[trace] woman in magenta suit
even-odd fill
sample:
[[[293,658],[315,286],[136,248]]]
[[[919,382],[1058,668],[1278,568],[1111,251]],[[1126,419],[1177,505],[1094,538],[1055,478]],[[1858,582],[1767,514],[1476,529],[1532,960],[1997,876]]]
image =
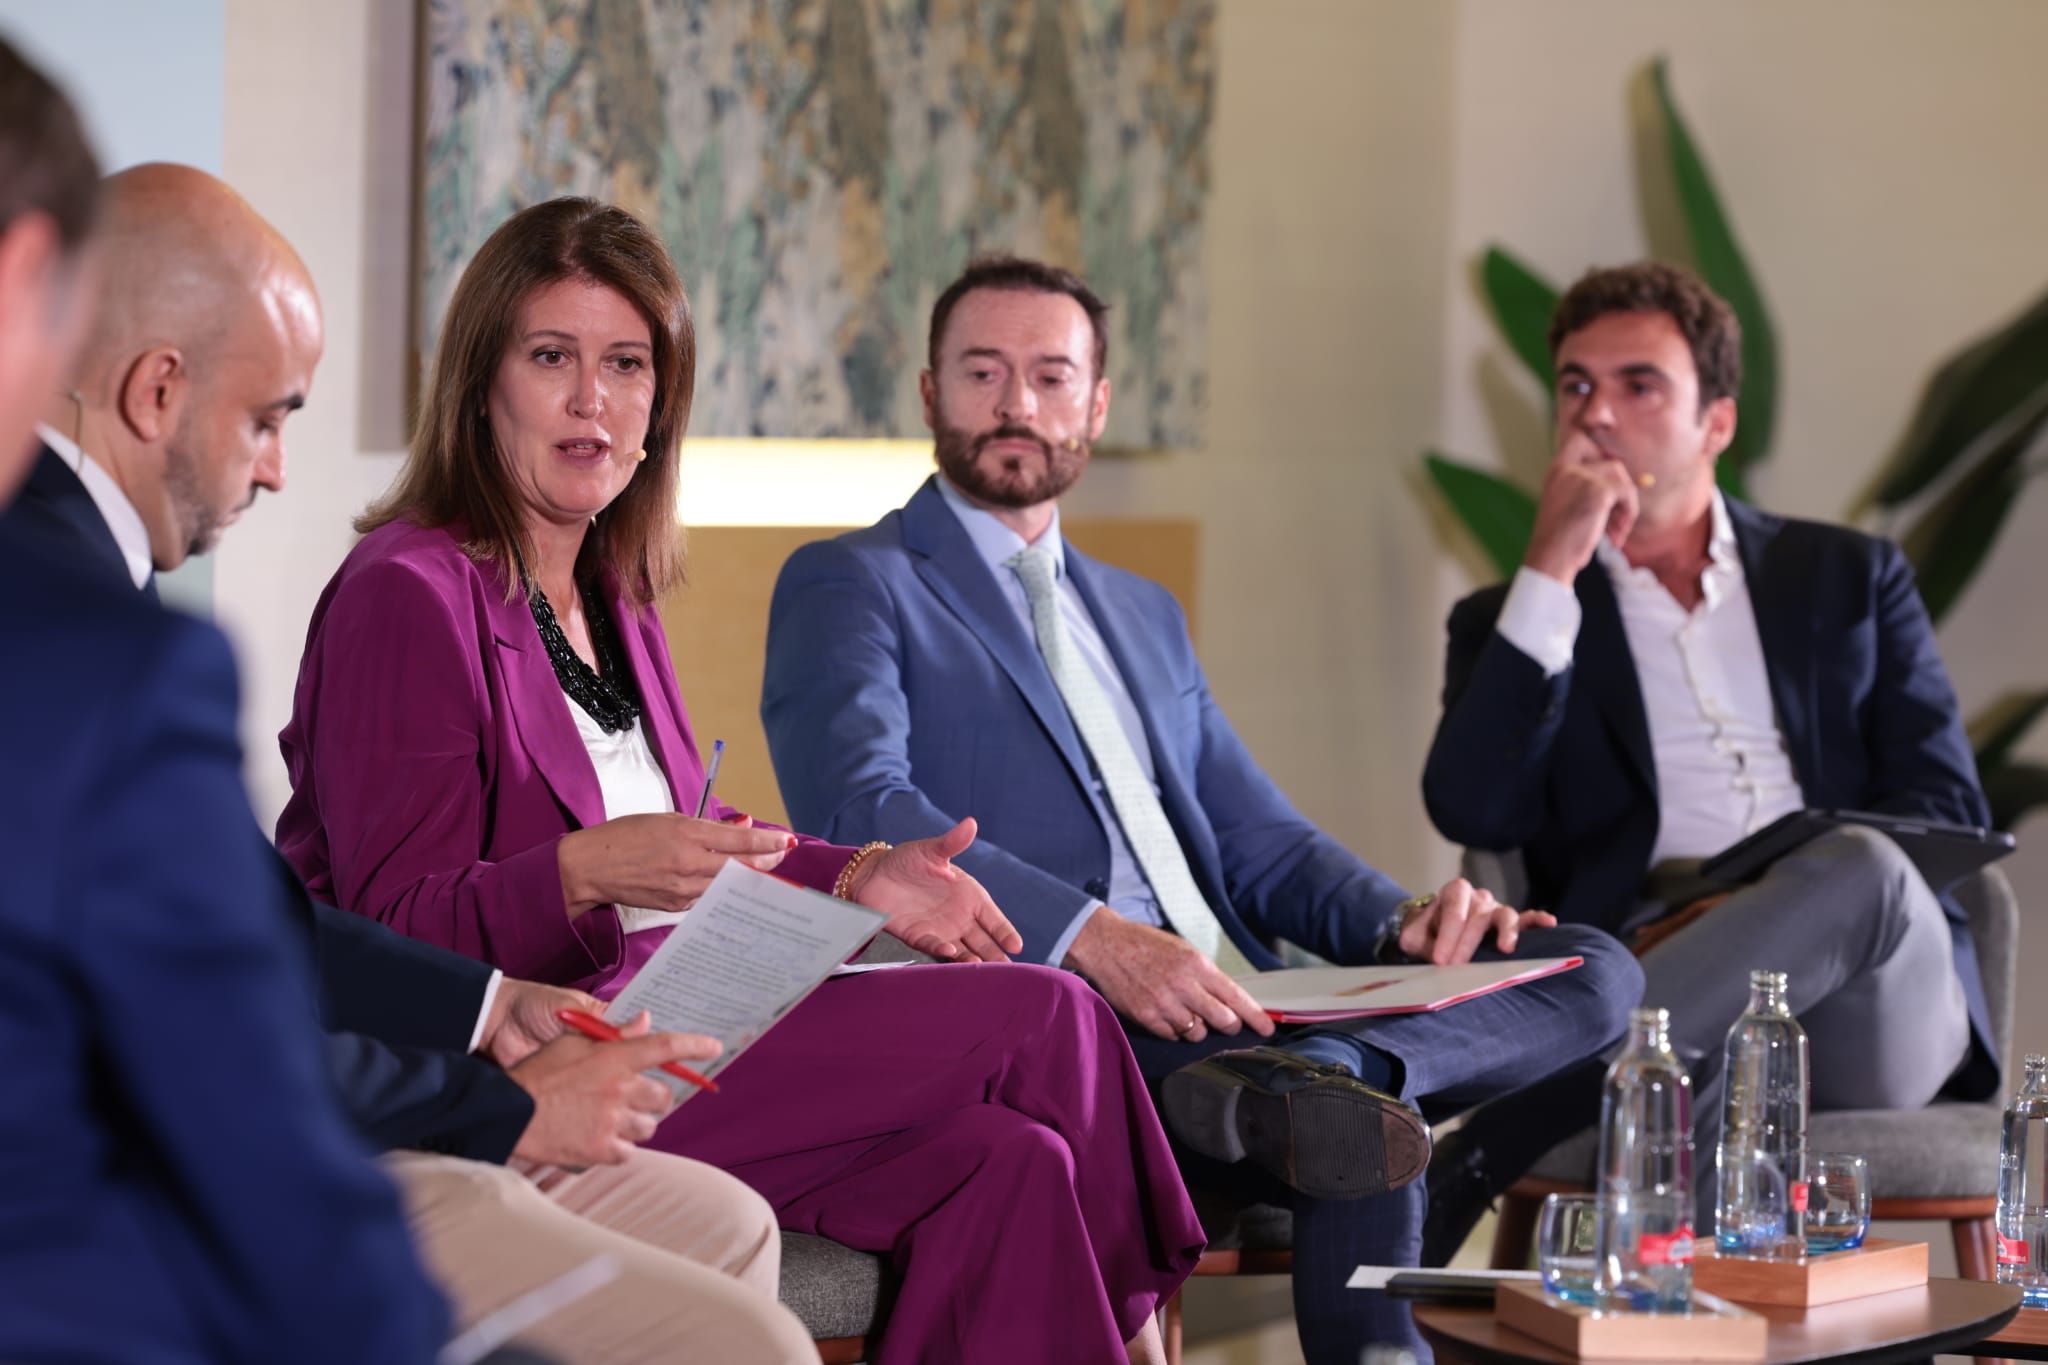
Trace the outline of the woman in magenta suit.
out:
[[[1203,1238],[1119,1026],[1092,990],[1063,973],[1003,961],[1019,941],[978,884],[949,861],[974,838],[970,822],[941,839],[855,850],[757,825],[715,802],[703,821],[688,817],[704,778],[653,602],[681,577],[675,472],[693,386],[694,334],[683,290],[660,242],[625,211],[568,198],[529,208],[498,229],[468,268],[451,303],[412,454],[395,489],[358,523],[367,533],[325,590],[312,620],[284,751],[295,793],[279,822],[279,844],[316,893],[411,935],[480,957],[511,973],[615,995],[729,857],[850,898],[888,915],[889,933],[958,963],[830,980],[721,1075],[721,1086],[632,1138],[726,1167],[775,1203],[785,1226],[891,1256],[904,1280],[876,1358],[880,1363],[1154,1360],[1153,1311],[1191,1271]]]

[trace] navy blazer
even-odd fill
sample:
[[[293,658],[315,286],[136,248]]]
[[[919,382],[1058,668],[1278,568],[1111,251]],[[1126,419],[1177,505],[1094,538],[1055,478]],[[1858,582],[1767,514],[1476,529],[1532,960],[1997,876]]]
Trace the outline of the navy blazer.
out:
[[[1521,851],[1530,881],[1529,901],[1565,919],[1617,930],[1636,904],[1660,824],[1652,752],[1638,681],[1610,579],[1596,561],[1575,579],[1583,617],[1572,665],[1554,679],[1493,629],[1507,589],[1499,584],[1460,601],[1451,614],[1442,716],[1422,780],[1427,810],[1444,837],[1475,848]],[[1845,528],[1774,516],[1732,499],[1728,502],[1780,725],[1807,806],[1872,810],[1972,825],[1990,823],[1957,704],[1909,567],[1896,545]],[[1968,1004],[1974,1047],[1950,1091],[1980,1099],[1997,1089],[1998,1075],[1975,947],[1961,906],[1944,896],[1957,970]]]
[[[534,1113],[531,1096],[494,1064],[466,1054],[492,968],[473,959],[404,938],[368,920],[310,900],[301,882],[272,850],[273,902],[287,909],[316,955],[320,1021],[326,1029],[330,1068],[349,1114],[365,1137],[380,1149],[412,1148],[501,1163],[509,1156]],[[35,535],[77,573],[89,573],[117,590],[134,586],[116,541],[83,483],[62,458],[45,446],[18,498],[0,514],[0,528]]]
[[[1043,963],[1088,903],[1108,893],[1109,847],[1090,791],[1089,759],[1031,635],[932,480],[902,508],[866,529],[801,548],[784,567],[771,609],[762,717],[791,822],[844,844],[932,836],[973,814],[982,834],[957,862],[981,881],[1024,937],[1023,960]],[[1065,567],[1092,615],[1143,720],[1165,809],[1203,891],[1232,940],[1258,968],[1281,965],[1269,942],[1279,936],[1343,964],[1369,961],[1390,912],[1407,893],[1303,817],[1256,764],[1212,697],[1177,602],[1158,584],[1093,560],[1067,544]]]
[[[0,532],[0,845],[0,1189],[0,1359],[99,1362],[431,1361],[447,1329],[445,1310],[418,1265],[394,1191],[369,1162],[336,1102],[309,1009],[304,954],[290,939],[274,867],[241,790],[233,658],[218,631],[147,604],[131,585],[79,573],[74,554],[21,523]]]

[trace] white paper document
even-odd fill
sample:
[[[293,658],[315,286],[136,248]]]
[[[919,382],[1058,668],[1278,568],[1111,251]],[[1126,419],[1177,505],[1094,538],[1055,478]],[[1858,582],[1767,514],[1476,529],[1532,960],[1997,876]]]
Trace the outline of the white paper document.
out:
[[[1293,968],[1239,976],[1238,983],[1276,1021],[1299,1022],[1437,1010],[1523,982],[1578,967],[1581,957],[1474,962],[1452,966],[1421,965]]]
[[[606,1011],[609,1022],[622,1025],[644,1009],[650,1013],[655,1031],[696,1032],[720,1039],[725,1051],[709,1062],[688,1065],[712,1078],[764,1033],[881,928],[886,916],[734,862],[727,864]],[[651,1072],[670,1086],[682,1102],[697,1092],[696,1086],[661,1072]]]
[[[836,977],[861,975],[912,966],[921,964],[910,961],[886,961],[882,962],[850,963],[835,967],[830,975]]]

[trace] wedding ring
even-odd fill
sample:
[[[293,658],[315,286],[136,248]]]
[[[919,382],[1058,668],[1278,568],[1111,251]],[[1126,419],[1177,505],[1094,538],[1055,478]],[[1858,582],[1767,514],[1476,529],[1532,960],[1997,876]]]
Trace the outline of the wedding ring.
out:
[[[1200,1021],[1199,1016],[1193,1018],[1184,1026],[1177,1031],[1180,1036],[1184,1037],[1190,1033],[1199,1025]]]

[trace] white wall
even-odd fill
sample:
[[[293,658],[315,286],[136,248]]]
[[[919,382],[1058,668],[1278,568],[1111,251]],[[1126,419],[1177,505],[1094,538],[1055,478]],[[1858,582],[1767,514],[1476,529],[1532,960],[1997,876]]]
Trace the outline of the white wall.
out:
[[[287,718],[305,628],[320,590],[352,543],[349,519],[389,483],[402,455],[404,381],[410,345],[406,313],[411,211],[414,6],[407,0],[227,0],[227,126],[224,175],[298,247],[321,291],[328,342],[308,406],[287,425],[288,485],[284,494],[260,498],[218,550],[217,616],[236,641],[244,669],[244,728],[252,793],[260,818],[270,823],[289,793],[275,737]]]
[[[1439,673],[1439,615],[1422,584],[1438,556],[1408,469],[1433,434],[1438,404],[1449,163],[1452,8],[1375,0],[1295,0],[1283,6],[1224,0],[1217,33],[1219,85],[1211,146],[1214,181],[1209,209],[1210,411],[1205,452],[1094,466],[1071,500],[1083,512],[1193,515],[1202,521],[1201,653],[1215,693],[1255,754],[1300,807],[1377,865],[1414,884],[1435,873],[1432,835],[1417,794]]]
[[[64,89],[81,114],[104,166],[111,170],[153,159],[174,159],[217,171],[221,165],[224,7],[221,0],[165,0],[145,5],[115,0],[69,0],[59,5],[40,0],[0,0],[0,30]]]

